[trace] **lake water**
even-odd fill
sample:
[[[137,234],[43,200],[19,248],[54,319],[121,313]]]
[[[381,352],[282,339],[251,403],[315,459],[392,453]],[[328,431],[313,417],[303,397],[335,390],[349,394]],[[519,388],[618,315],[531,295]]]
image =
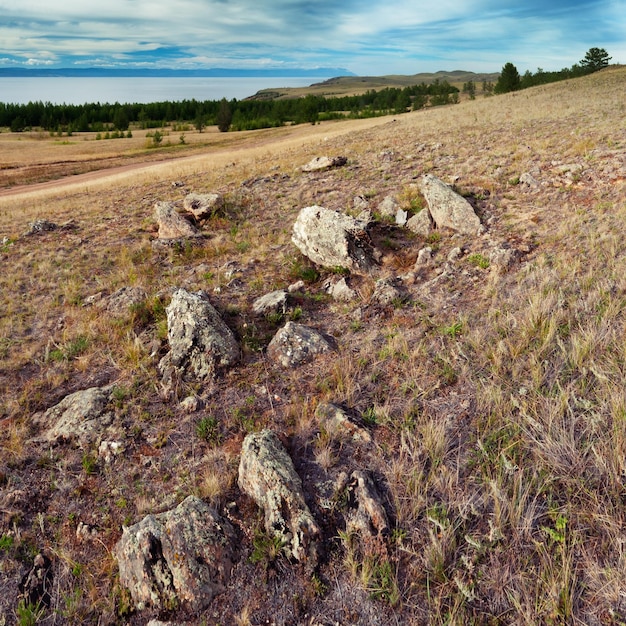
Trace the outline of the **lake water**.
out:
[[[57,104],[112,103],[143,103],[192,99],[200,100],[241,99],[254,95],[260,89],[286,87],[303,87],[326,79],[315,77],[300,77],[226,78],[218,77],[196,78],[133,78],[35,77],[0,77],[0,102],[22,104],[39,101]]]

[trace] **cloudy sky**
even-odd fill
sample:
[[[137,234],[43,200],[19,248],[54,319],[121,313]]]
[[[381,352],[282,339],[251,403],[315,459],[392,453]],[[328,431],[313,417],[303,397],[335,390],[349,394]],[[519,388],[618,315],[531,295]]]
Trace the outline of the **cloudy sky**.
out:
[[[407,74],[441,70],[499,71],[504,63],[511,60],[521,70],[554,70],[569,66],[580,60],[591,46],[605,48],[616,62],[626,63],[626,0],[204,0],[0,0],[0,67],[62,67],[239,68],[343,67],[359,75]]]

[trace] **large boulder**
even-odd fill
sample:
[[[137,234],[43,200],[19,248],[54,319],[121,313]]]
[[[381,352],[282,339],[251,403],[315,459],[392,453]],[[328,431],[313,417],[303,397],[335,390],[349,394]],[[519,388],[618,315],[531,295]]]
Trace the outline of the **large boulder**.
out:
[[[292,368],[311,360],[317,355],[334,349],[332,338],[328,338],[318,331],[309,327],[289,321],[275,335],[267,347],[267,354],[270,359],[277,362],[285,368]]]
[[[113,420],[113,415],[108,406],[113,386],[89,388],[68,395],[56,405],[44,412],[33,415],[31,422],[33,427],[40,427],[42,431],[33,441],[53,444],[65,442],[75,442],[81,447],[85,447],[96,441],[106,427],[110,425]]]
[[[188,375],[198,379],[203,379],[213,376],[218,369],[234,365],[239,359],[240,353],[239,346],[233,333],[223,320],[218,312],[210,303],[204,292],[191,293],[182,288],[174,292],[171,302],[166,309],[170,352],[161,360],[159,367],[165,378],[173,369],[183,375]]]
[[[248,435],[243,441],[238,478],[238,485],[243,492],[252,498],[264,511],[266,532],[279,540],[287,557],[302,562],[316,563],[317,557],[317,545],[321,532],[306,503],[304,497],[301,480],[294,468],[291,458],[274,432],[267,429]]]
[[[420,179],[418,186],[428,205],[429,212],[438,228],[449,228],[464,234],[476,234],[480,231],[481,223],[472,206],[467,200],[458,194],[449,186],[434,176],[427,174]]]
[[[315,205],[301,210],[293,227],[292,241],[304,255],[319,265],[331,268],[342,267],[358,274],[368,274],[377,266],[377,255],[367,230],[367,223],[344,214]]]
[[[154,207],[156,220],[159,228],[158,233],[158,238],[162,240],[174,240],[200,237],[202,236],[198,229],[181,215],[177,211],[174,204],[169,202],[157,202]]]
[[[121,584],[128,589],[137,609],[141,610],[149,606],[161,609],[170,609],[181,604],[194,611],[205,609],[216,595],[224,591],[229,578],[235,556],[236,535],[230,523],[219,515],[213,508],[194,496],[189,496],[176,509],[156,515],[149,515],[132,527],[124,527],[122,536],[113,551],[118,562]]]

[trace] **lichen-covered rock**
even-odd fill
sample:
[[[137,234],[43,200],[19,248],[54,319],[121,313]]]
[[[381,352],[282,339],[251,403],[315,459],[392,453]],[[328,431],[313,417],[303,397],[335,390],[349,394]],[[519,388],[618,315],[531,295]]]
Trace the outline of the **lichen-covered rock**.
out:
[[[193,193],[186,196],[183,204],[184,208],[192,213],[196,219],[200,220],[210,218],[223,209],[224,203],[223,197],[219,194],[215,193],[205,194],[199,194]]]
[[[236,554],[236,535],[230,523],[221,517],[213,508],[194,496],[189,496],[176,509],[156,515],[149,515],[133,526],[123,528],[123,535],[114,548],[114,553],[119,565],[120,583],[129,590],[137,609],[141,609],[151,606],[161,609],[170,609],[182,604],[193,610],[201,610],[207,607],[214,597],[225,590]]]
[[[238,483],[241,490],[253,499],[264,510],[266,531],[270,535],[279,539],[287,556],[301,562],[315,563],[317,559],[317,545],[321,532],[306,503],[304,497],[301,480],[294,468],[291,458],[274,432],[267,429],[248,435],[243,441],[238,477]]]
[[[315,263],[330,268],[342,267],[359,274],[369,274],[377,265],[377,255],[367,230],[367,223],[353,218],[348,215],[315,205],[301,210],[293,227],[292,241],[302,253]]]
[[[425,208],[408,219],[405,225],[408,229],[415,233],[424,237],[428,237],[434,230],[434,225],[429,210]]]
[[[345,410],[335,404],[322,402],[316,408],[315,415],[323,424],[325,429],[332,435],[338,436],[341,439],[345,437],[350,438],[354,441],[359,442],[370,443],[372,439],[370,434],[366,429],[361,427],[350,420]]]
[[[269,358],[286,368],[297,366],[311,360],[317,355],[335,349],[330,340],[317,330],[290,321],[276,333],[267,348],[267,354]]]
[[[449,228],[464,234],[477,234],[481,227],[480,220],[469,202],[441,180],[427,173],[420,179],[418,186],[428,205],[429,212],[438,228]]]
[[[178,213],[173,203],[167,202],[157,202],[154,207],[155,213],[155,218],[159,226],[158,235],[158,239],[179,239],[200,237],[201,235],[197,228]]]
[[[173,295],[171,302],[166,309],[170,352],[161,361],[159,366],[164,378],[171,374],[172,368],[183,375],[189,375],[198,379],[203,379],[213,376],[218,369],[234,365],[239,359],[240,352],[238,344],[233,333],[222,319],[217,311],[209,302],[207,296],[203,292],[191,293],[183,289],[178,289]]]
[[[255,314],[262,315],[269,313],[279,313],[283,314],[287,312],[288,294],[285,290],[276,290],[258,298],[253,302],[252,307]]]
[[[57,404],[43,413],[35,414],[32,418],[32,425],[44,430],[33,439],[38,442],[57,443],[68,441],[77,442],[80,447],[84,447],[97,440],[104,429],[112,423],[113,413],[107,410],[113,387],[108,386],[103,388],[97,387],[91,388],[73,393],[67,396]]]
[[[345,515],[347,533],[354,532],[363,537],[372,537],[384,539],[388,537],[390,533],[388,517],[382,503],[380,495],[372,479],[366,472],[357,469],[349,477],[344,473],[338,478],[338,491],[346,491],[347,509]]]
[[[303,172],[308,172],[323,171],[332,168],[344,166],[347,162],[347,158],[344,156],[336,156],[334,157],[322,156],[320,157],[316,157],[301,168]]]

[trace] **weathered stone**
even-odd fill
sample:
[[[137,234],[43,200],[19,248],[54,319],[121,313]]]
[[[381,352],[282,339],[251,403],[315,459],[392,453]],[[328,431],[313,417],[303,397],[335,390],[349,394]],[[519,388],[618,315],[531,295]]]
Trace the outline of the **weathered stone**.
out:
[[[369,274],[377,264],[375,251],[367,230],[367,224],[344,214],[318,206],[310,206],[301,210],[293,227],[292,241],[299,248],[302,253],[316,263],[325,267],[342,267],[359,274]]]
[[[132,308],[140,304],[146,300],[147,294],[144,289],[137,287],[131,287],[127,286],[119,289],[109,296],[97,301],[96,306],[103,309],[115,316],[128,314]]]
[[[417,259],[415,263],[415,268],[423,267],[429,264],[432,259],[433,252],[431,247],[426,247],[419,250]]]
[[[390,532],[388,517],[382,504],[380,496],[370,476],[365,472],[358,470],[353,472],[349,478],[345,473],[338,478],[338,491],[345,491],[347,496],[348,509],[345,515],[347,532],[354,532],[363,537],[374,537],[385,538],[389,536]]]
[[[400,208],[399,208],[396,213],[395,217],[395,221],[398,226],[405,226],[408,220],[408,212]]]
[[[254,313],[258,315],[263,315],[269,313],[278,313],[285,314],[287,310],[288,298],[288,293],[284,290],[276,290],[258,298],[253,302],[252,307]]]
[[[109,386],[104,388],[95,387],[73,393],[67,396],[56,405],[50,408],[42,414],[35,414],[32,418],[32,424],[46,430],[33,440],[51,443],[60,443],[66,441],[76,441],[82,447],[87,446],[98,438],[101,433],[113,420],[113,413],[106,410],[113,387]]]
[[[311,172],[327,170],[327,169],[344,166],[347,162],[347,158],[343,156],[330,157],[326,156],[321,156],[313,159],[301,168],[303,172]]]
[[[429,210],[425,208],[408,219],[405,226],[414,233],[427,238],[434,230],[434,225]]]
[[[169,369],[173,368],[183,375],[191,375],[199,380],[213,376],[218,369],[233,366],[239,359],[239,347],[233,333],[224,322],[217,311],[209,302],[207,296],[203,292],[191,293],[183,289],[177,289],[174,294],[170,303],[166,309],[170,352],[161,360],[159,367],[165,378],[171,373]]]
[[[372,300],[384,305],[388,305],[403,299],[406,297],[406,293],[401,288],[398,280],[386,278],[376,281],[374,292],[372,295]]]
[[[221,517],[213,508],[194,496],[189,496],[176,509],[157,515],[149,515],[132,527],[124,527],[122,537],[113,549],[119,565],[120,583],[129,590],[137,609],[141,610],[149,606],[161,609],[169,609],[181,604],[192,610],[201,610],[207,607],[216,595],[223,592],[229,579],[235,555],[236,535],[230,523]]]
[[[449,228],[464,234],[477,234],[481,227],[480,220],[469,202],[450,188],[447,184],[428,173],[420,179],[418,186],[428,205],[429,211],[438,228]]]
[[[267,347],[267,354],[270,359],[277,362],[285,368],[295,367],[313,359],[315,356],[333,349],[331,341],[321,333],[309,327],[290,321],[277,332]]]
[[[300,477],[296,473],[291,459],[281,442],[273,431],[266,429],[246,436],[243,443],[239,468],[238,483],[241,490],[252,498],[264,510],[266,531],[270,535],[279,539],[288,558],[315,563],[317,559],[317,545],[321,532],[305,501]]]
[[[173,203],[165,202],[157,202],[155,205],[155,217],[159,227],[158,238],[166,240],[170,239],[175,240],[189,238],[202,237],[198,229],[178,213]]]
[[[353,300],[357,297],[357,292],[349,286],[345,277],[343,277],[336,281],[332,281],[327,285],[326,290],[334,300],[346,302]]]
[[[186,196],[183,204],[184,208],[192,213],[196,219],[200,220],[209,218],[221,211],[224,205],[223,197],[219,194],[215,193],[205,194],[199,194],[193,193]]]
[[[340,437],[344,434],[351,438],[355,441],[368,443],[372,441],[370,433],[365,429],[352,422],[345,411],[340,407],[334,404],[325,402],[318,404],[314,415],[323,423],[327,431],[332,435],[339,435]]]
[[[378,211],[382,216],[395,217],[398,210],[400,208],[398,203],[394,197],[389,195],[382,200],[378,206]]]

